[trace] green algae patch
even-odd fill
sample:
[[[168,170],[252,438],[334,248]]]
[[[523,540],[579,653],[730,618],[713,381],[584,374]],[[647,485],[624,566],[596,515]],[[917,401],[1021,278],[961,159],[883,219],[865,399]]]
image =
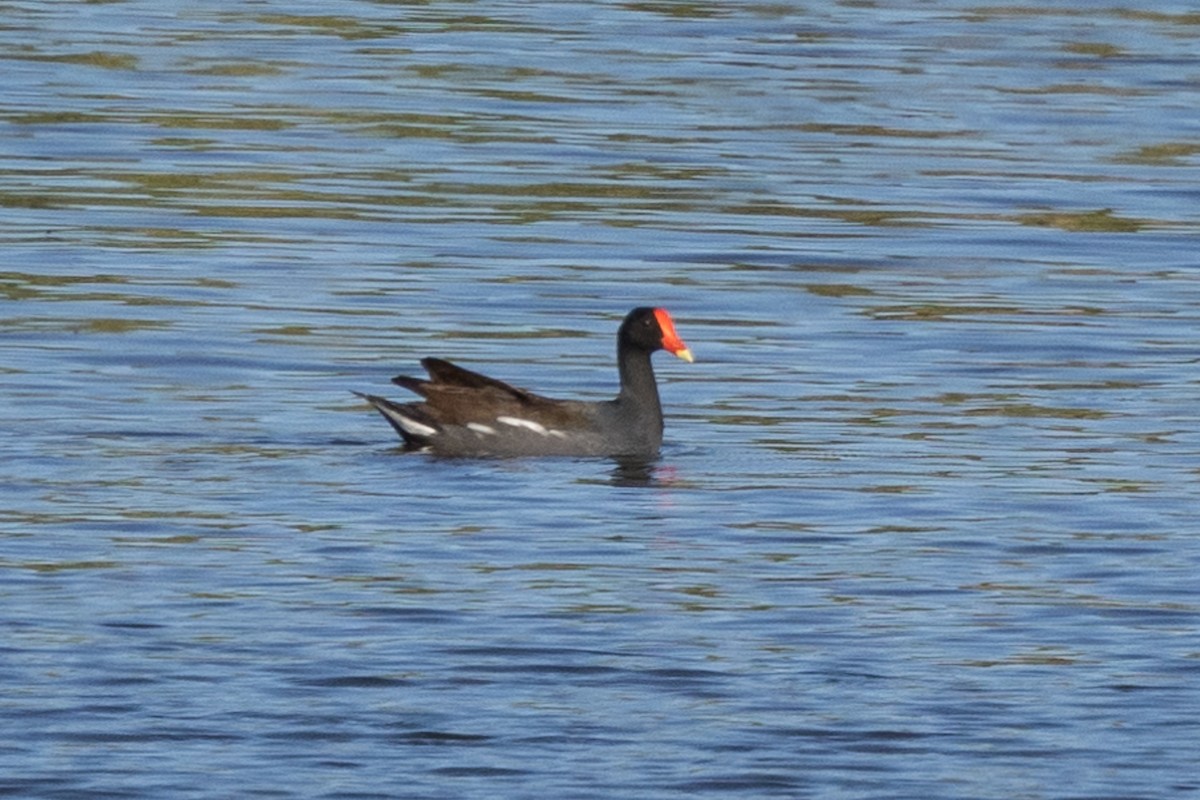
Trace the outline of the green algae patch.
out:
[[[629,2],[621,4],[624,8],[634,11],[654,14],[670,18],[687,19],[708,19],[726,15],[728,11],[719,4],[671,1],[673,2]]]
[[[285,70],[277,65],[269,63],[253,62],[231,62],[211,65],[191,70],[193,74],[227,77],[247,77],[270,76],[282,74]]]
[[[0,566],[21,568],[40,573],[52,573],[81,570],[112,569],[121,566],[119,562],[102,560],[84,561],[44,562],[10,562]]]
[[[878,319],[925,321],[941,321],[966,317],[987,316],[1016,316],[1028,314],[1027,310],[1013,306],[993,306],[958,304],[927,303],[898,305],[869,309],[866,313]]]
[[[170,326],[167,322],[156,320],[124,319],[117,318],[96,318],[83,321],[77,328],[80,332],[111,334],[122,334],[142,330],[160,329]]]
[[[1085,420],[1096,420],[1108,418],[1111,413],[1094,409],[1075,407],[1058,407],[1042,406],[1029,403],[1020,403],[1014,402],[979,408],[967,409],[963,411],[964,415],[973,416],[997,416],[1027,418],[1047,418]]]
[[[90,52],[47,55],[42,54],[9,56],[31,61],[75,64],[113,70],[133,70],[137,68],[139,61],[137,56],[126,53],[118,53],[106,51],[90,51]]]
[[[254,20],[259,24],[276,28],[302,29],[314,34],[323,34],[335,36],[347,40],[375,39],[398,35],[403,31],[400,27],[392,24],[374,25],[364,24],[354,17],[331,15],[310,15],[279,13],[258,15]]]
[[[869,288],[848,284],[808,284],[803,287],[809,293],[820,297],[835,298],[866,296],[872,296],[876,293]]]
[[[1146,145],[1134,150],[1120,154],[1114,159],[1117,163],[1138,164],[1157,166],[1174,166],[1183,165],[1189,158],[1200,154],[1200,143],[1192,142],[1169,142],[1153,145]]]
[[[1105,232],[1130,233],[1139,231],[1146,224],[1144,220],[1115,216],[1111,208],[1084,212],[1047,212],[1021,215],[1016,219],[1023,225],[1038,227],[1052,227],[1071,232]]]
[[[1094,56],[1102,58],[1111,58],[1125,55],[1126,51],[1114,44],[1098,42],[1070,42],[1063,46],[1063,51],[1074,54]]]

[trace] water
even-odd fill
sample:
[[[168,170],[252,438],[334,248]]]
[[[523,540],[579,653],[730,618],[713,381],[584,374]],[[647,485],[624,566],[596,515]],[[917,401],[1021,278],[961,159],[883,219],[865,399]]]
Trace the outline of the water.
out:
[[[636,798],[721,797],[1122,798],[1195,797],[1200,698],[1197,387],[1200,382],[1195,14],[1184,4],[984,6],[964,2],[871,4],[331,3],[130,3],[9,3],[0,30],[6,79],[0,88],[3,402],[0,406],[0,792],[13,797]],[[668,422],[663,458],[643,470],[599,460],[441,461],[398,453],[394,434],[349,391],[381,391],[425,354],[440,354],[553,395],[601,398],[613,390],[612,334],[627,309],[647,302],[669,307],[698,362],[657,361]]]

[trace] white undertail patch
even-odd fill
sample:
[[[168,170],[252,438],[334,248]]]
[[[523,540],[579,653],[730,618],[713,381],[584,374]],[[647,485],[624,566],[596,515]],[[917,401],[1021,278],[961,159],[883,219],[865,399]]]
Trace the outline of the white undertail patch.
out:
[[[381,409],[386,413],[388,417],[394,420],[406,431],[414,436],[427,438],[435,436],[438,432],[438,430],[428,425],[421,423],[403,415],[391,408]]]

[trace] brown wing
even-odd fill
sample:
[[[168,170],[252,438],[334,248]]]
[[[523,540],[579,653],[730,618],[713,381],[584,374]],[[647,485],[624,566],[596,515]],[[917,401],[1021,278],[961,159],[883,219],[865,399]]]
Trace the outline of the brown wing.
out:
[[[422,365],[431,376],[433,383],[479,390],[494,391],[521,400],[538,398],[538,396],[524,389],[464,368],[445,360],[431,357],[427,357],[421,360]]]
[[[419,408],[443,425],[464,425],[471,422],[490,424],[502,415],[534,421],[549,428],[586,425],[589,418],[582,403],[550,399],[438,358],[422,358],[422,365],[431,377],[427,380],[403,376],[394,377],[392,382],[426,398]]]

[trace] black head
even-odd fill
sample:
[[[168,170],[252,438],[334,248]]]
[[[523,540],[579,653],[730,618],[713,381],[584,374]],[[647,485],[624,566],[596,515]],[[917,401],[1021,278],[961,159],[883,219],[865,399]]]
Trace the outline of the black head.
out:
[[[619,347],[631,346],[651,353],[663,348],[686,361],[692,361],[691,353],[676,332],[672,318],[664,308],[640,307],[634,309],[627,315],[618,332]]]

